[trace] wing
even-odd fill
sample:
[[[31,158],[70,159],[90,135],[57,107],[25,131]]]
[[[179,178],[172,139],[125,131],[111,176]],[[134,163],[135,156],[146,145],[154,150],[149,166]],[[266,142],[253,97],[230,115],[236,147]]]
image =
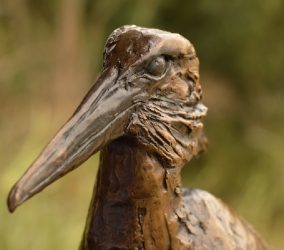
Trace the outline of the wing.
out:
[[[208,193],[208,192],[196,189],[183,189],[183,199],[188,218],[185,221],[192,243],[192,250],[201,250],[206,249],[215,250],[270,250],[271,248],[268,244],[258,232],[254,230],[252,226],[240,217],[219,199]]]

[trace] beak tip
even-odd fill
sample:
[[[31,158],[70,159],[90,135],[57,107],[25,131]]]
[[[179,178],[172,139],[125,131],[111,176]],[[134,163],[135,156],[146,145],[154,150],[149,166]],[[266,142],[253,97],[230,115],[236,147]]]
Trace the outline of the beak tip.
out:
[[[7,202],[8,208],[11,213],[15,211],[15,209],[19,206],[21,202],[19,198],[19,196],[21,195],[17,194],[17,188],[14,186],[10,192],[8,196]]]

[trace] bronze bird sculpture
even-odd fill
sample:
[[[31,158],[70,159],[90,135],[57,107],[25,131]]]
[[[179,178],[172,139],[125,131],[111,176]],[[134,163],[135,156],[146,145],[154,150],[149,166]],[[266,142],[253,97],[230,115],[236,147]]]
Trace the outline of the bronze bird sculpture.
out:
[[[99,168],[93,197],[90,206],[83,238],[80,246],[81,250],[201,250],[209,249],[230,250],[266,250],[271,249],[264,239],[246,222],[229,209],[223,202],[206,192],[195,189],[182,189],[180,173],[184,164],[207,148],[207,140],[203,133],[201,118],[206,115],[207,109],[201,102],[202,92],[199,80],[199,62],[192,44],[180,35],[154,29],[150,29],[133,26],[124,26],[114,31],[107,40],[103,56],[104,62],[101,75],[85,97],[73,115],[55,136],[10,192],[8,200],[8,205],[11,212],[22,203],[55,181],[76,168],[97,152],[101,151]]]

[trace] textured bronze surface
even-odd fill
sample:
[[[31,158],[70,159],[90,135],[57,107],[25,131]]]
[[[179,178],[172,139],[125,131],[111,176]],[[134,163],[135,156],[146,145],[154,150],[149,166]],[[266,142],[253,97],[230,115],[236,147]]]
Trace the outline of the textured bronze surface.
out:
[[[93,196],[89,210],[83,239],[80,246],[80,250],[170,250],[202,249],[234,250],[253,250],[270,249],[267,243],[254,229],[219,200],[204,191],[189,189],[182,189],[180,174],[183,165],[207,148],[207,141],[203,133],[201,118],[206,115],[207,109],[201,102],[202,94],[199,78],[199,63],[192,44],[180,35],[159,30],[142,28],[135,26],[125,26],[114,31],[109,38],[105,47],[103,72],[73,115],[56,135],[10,192],[8,204],[11,213],[20,204],[80,165],[96,152],[101,150],[100,164]]]

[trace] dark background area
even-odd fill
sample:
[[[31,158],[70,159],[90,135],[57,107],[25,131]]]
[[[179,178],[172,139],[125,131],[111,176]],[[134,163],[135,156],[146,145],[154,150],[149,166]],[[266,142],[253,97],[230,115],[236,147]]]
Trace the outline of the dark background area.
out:
[[[203,87],[205,105],[209,107],[208,115],[204,122],[210,144],[208,152],[184,167],[183,174],[183,186],[205,189],[223,200],[256,227],[276,249],[284,249],[283,231],[284,227],[284,110],[284,2],[280,0],[235,0],[229,1],[183,0],[80,0],[0,0],[0,199],[0,249],[42,249],[77,249],[83,230],[97,169],[98,155],[94,156],[83,166],[57,182],[23,205],[11,216],[6,207],[6,197],[11,187],[28,167],[55,133],[71,115],[102,69],[102,51],[108,36],[115,28],[128,24],[157,28],[181,34],[193,43],[201,63],[201,83]]]

